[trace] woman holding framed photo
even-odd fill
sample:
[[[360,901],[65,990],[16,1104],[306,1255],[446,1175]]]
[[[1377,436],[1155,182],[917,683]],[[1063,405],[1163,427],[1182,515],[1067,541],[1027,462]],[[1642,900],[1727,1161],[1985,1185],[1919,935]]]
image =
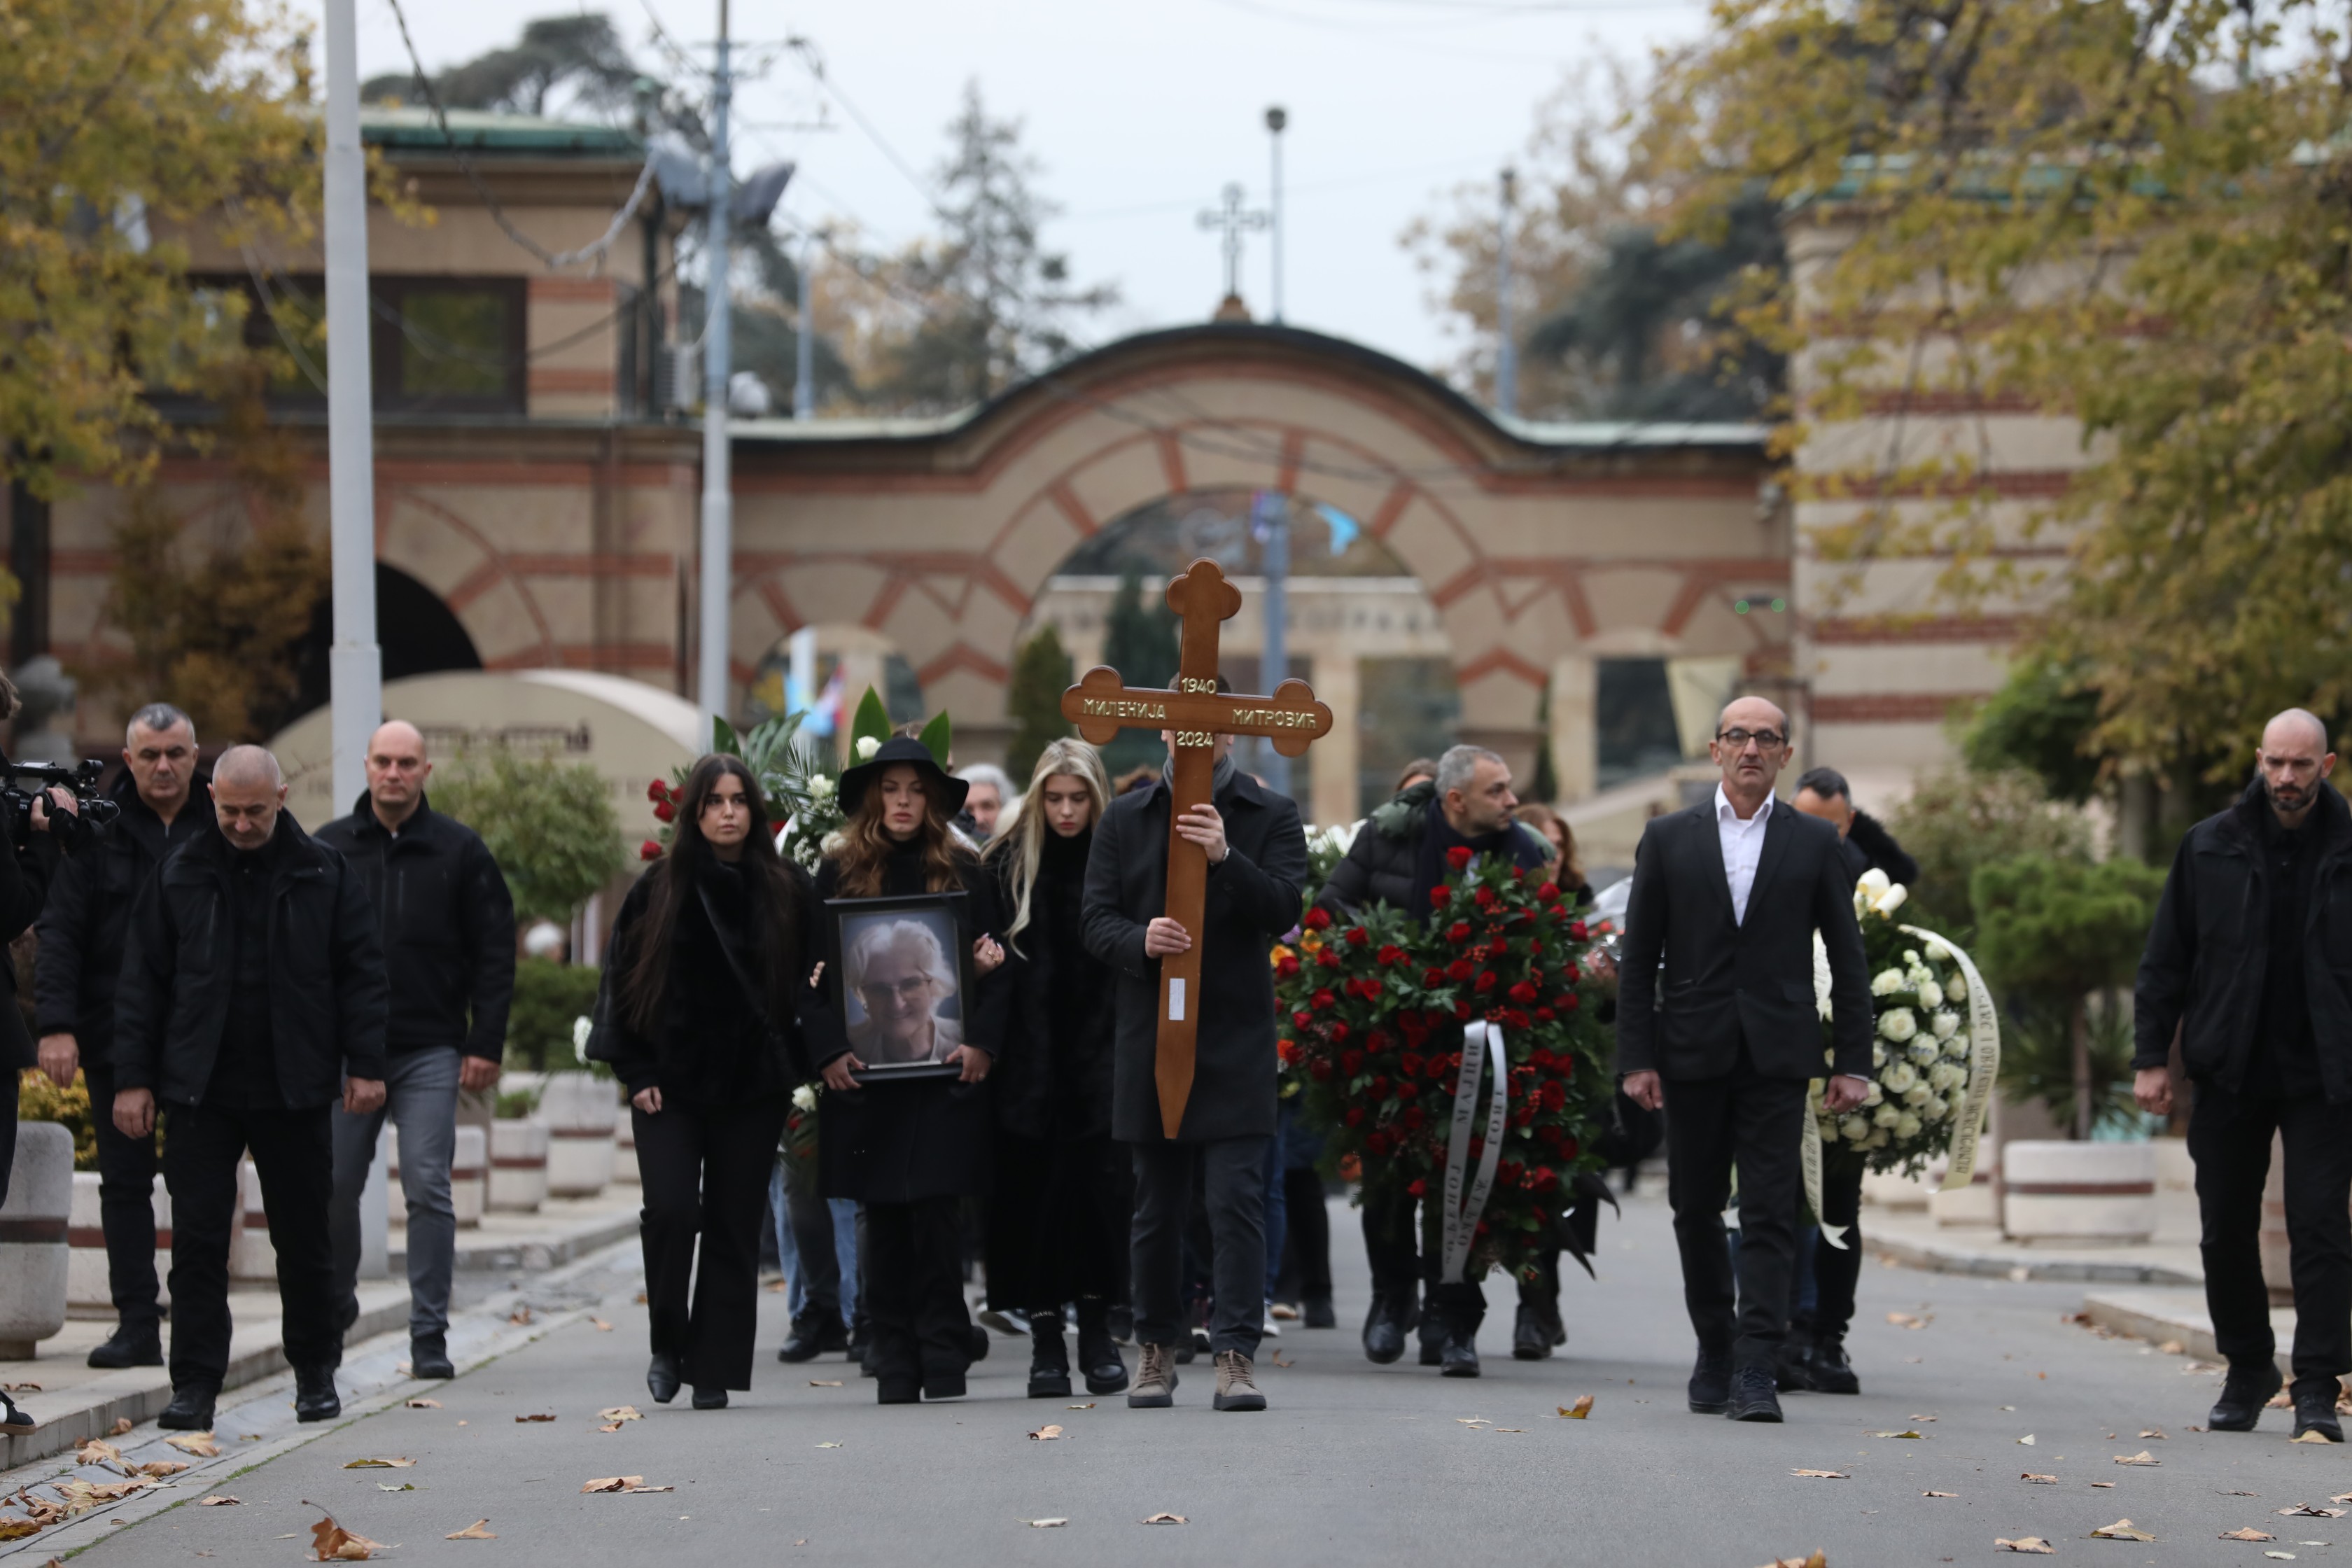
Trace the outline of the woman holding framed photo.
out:
[[[590,1056],[607,1061],[628,1090],[645,1200],[641,1226],[653,1352],[646,1381],[654,1400],[667,1404],[688,1381],[698,1410],[725,1407],[729,1391],[751,1388],[758,1289],[759,1236],[772,1166],[794,1087],[803,1075],[794,1068],[819,923],[808,876],[777,853],[766,805],[751,771],[735,756],[707,755],[689,773],[678,805],[672,845],[625,896],[613,931]]]
[[[1111,1137],[1114,975],[1083,945],[1083,886],[1096,824],[1110,802],[1109,779],[1095,749],[1074,738],[1047,744],[1013,816],[986,850],[1006,911],[1007,1037],[1013,1046],[995,1079],[997,1171],[987,1221],[987,1278],[992,1309],[1028,1314],[1034,1342],[1028,1386],[1030,1397],[1066,1397],[1073,1392],[1062,1310],[1075,1302],[1081,1373],[1090,1394],[1119,1393],[1129,1385],[1128,1371],[1107,1323],[1111,1302],[1123,1297],[1132,1185],[1131,1161]]]
[[[845,823],[815,878],[837,973],[828,984],[824,1043],[816,1047],[825,1087],[818,1141],[823,1194],[865,1205],[865,1301],[873,1331],[877,1400],[886,1405],[962,1396],[972,1352],[972,1328],[963,1299],[960,1200],[987,1190],[992,1124],[984,1084],[1002,1047],[1003,1009],[995,885],[968,845],[950,827],[966,791],[919,741],[894,736],[838,781]]]

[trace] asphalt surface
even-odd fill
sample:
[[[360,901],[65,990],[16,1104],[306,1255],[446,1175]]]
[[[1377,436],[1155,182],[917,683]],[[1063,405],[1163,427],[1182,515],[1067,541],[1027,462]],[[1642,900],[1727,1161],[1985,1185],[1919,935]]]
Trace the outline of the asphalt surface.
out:
[[[1174,1410],[1129,1411],[1122,1396],[1025,1399],[1024,1346],[1000,1338],[961,1403],[887,1409],[843,1359],[780,1365],[782,1297],[767,1293],[756,1388],[720,1413],[653,1405],[644,1385],[644,1312],[622,1275],[590,1310],[614,1327],[575,1320],[430,1394],[438,1408],[389,1407],[188,1494],[180,1505],[103,1533],[77,1563],[103,1565],[302,1562],[322,1510],[407,1563],[614,1564],[678,1562],[1359,1564],[1475,1559],[1740,1568],[1822,1550],[1832,1568],[1997,1560],[1996,1538],[2046,1537],[2059,1559],[2171,1565],[2352,1559],[2352,1520],[2280,1516],[2352,1488],[2346,1449],[2289,1443],[2284,1412],[2254,1435],[2200,1435],[2219,1375],[2142,1343],[2101,1340],[2071,1321],[2081,1288],[1865,1268],[1853,1347],[1864,1396],[1789,1395],[1786,1426],[1738,1425],[1686,1412],[1683,1390],[1692,1350],[1663,1198],[1645,1194],[1602,1228],[1601,1279],[1567,1284],[1571,1342],[1550,1362],[1511,1361],[1507,1291],[1490,1281],[1484,1378],[1449,1381],[1414,1364],[1369,1365],[1356,1341],[1366,1289],[1352,1211],[1333,1211],[1343,1329],[1288,1331],[1260,1355],[1266,1414],[1214,1414],[1206,1360],[1185,1369]],[[583,1496],[583,1482],[624,1474],[674,1491]],[[2126,1517],[2154,1542],[2088,1538]],[[624,1404],[645,1415],[604,1433],[597,1412]],[[443,1539],[483,1518],[496,1541]],[[414,1458],[413,1468],[348,1469],[350,1460]],[[2256,1544],[2218,1539],[2244,1526],[2279,1538]],[[1557,1410],[1589,1393],[1591,1417],[1563,1420]],[[240,1507],[196,1507],[196,1496],[226,1491]],[[2156,1466],[2114,1463],[2147,1451]]]

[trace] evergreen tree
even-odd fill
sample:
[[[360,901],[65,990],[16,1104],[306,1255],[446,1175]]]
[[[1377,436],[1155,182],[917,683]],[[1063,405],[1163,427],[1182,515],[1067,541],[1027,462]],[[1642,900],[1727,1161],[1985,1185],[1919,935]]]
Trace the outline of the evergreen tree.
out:
[[[1122,576],[1106,618],[1104,658],[1130,688],[1167,687],[1174,680],[1181,657],[1178,619],[1161,597],[1147,607],[1143,599],[1141,573],[1131,565]],[[1157,763],[1165,757],[1165,750],[1153,731],[1127,728],[1103,752],[1106,766],[1114,775],[1139,765]]]
[[[1072,734],[1071,725],[1061,716],[1060,699],[1074,679],[1074,662],[1059,639],[1057,628],[1049,622],[1016,649],[1008,689],[1007,709],[1016,727],[1008,746],[1005,766],[1017,789],[1024,787],[1047,743]]]

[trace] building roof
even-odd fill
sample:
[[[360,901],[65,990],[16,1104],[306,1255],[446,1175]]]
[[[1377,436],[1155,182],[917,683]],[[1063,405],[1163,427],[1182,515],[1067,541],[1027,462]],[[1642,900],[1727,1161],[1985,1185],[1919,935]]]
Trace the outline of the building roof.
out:
[[[366,145],[421,153],[449,153],[454,146],[470,154],[491,156],[575,156],[636,160],[643,156],[643,144],[634,133],[619,128],[528,115],[461,109],[446,110],[447,135],[430,109],[425,106],[366,104],[360,110],[362,139]]]

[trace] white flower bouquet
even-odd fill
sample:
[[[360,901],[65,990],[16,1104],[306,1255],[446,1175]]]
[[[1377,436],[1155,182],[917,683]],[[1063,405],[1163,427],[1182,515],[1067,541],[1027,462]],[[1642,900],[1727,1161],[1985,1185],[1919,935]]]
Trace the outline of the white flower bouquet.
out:
[[[1906,889],[1874,868],[1858,882],[1853,898],[1871,973],[1870,990],[1874,1019],[1871,1089],[1863,1106],[1841,1116],[1832,1116],[1813,1100],[1824,1148],[1863,1152],[1872,1169],[1916,1172],[1949,1146],[1967,1100],[1971,1075],[1970,979],[1964,958],[1941,939],[1898,925],[1892,917],[1906,900]],[[1824,1021],[1829,1017],[1825,958],[1819,987]]]

